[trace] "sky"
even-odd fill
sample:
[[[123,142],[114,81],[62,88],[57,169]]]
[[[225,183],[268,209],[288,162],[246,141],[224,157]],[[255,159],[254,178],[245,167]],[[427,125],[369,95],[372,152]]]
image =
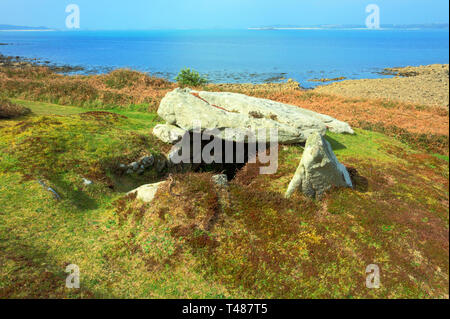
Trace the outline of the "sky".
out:
[[[363,25],[368,14],[365,9],[368,4],[377,4],[380,8],[380,16],[381,24],[404,24],[449,23],[449,0],[285,0],[145,0],[4,0],[0,0],[0,24],[8,24],[24,26],[43,26],[65,30],[65,22],[68,15],[65,11],[67,4],[77,4],[80,9],[80,28],[87,30],[122,30],[155,29],[241,28],[280,25],[294,25],[298,26],[328,24],[356,24]]]

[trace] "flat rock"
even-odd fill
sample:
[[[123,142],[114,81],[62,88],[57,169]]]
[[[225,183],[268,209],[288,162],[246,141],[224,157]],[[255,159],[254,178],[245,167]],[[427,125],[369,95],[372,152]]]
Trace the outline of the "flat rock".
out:
[[[288,198],[297,190],[301,191],[306,195],[313,198],[319,197],[328,190],[333,187],[353,187],[351,179],[346,167],[339,162],[334,153],[328,141],[318,133],[313,133],[308,137],[302,157],[294,176],[289,185],[286,195]]]
[[[136,198],[143,201],[147,203],[152,201],[153,200],[156,193],[159,188],[165,181],[160,182],[151,184],[147,184],[139,187],[127,193],[130,194],[137,193],[137,197]]]
[[[166,143],[174,144],[181,140],[184,135],[186,131],[176,126],[167,124],[159,124],[154,127],[153,131],[153,135],[154,135],[161,140]]]
[[[259,129],[278,128],[278,142],[286,144],[304,142],[311,133],[318,132],[323,136],[327,129],[333,132],[354,134],[353,130],[347,123],[339,121],[329,116],[321,114],[295,106],[281,103],[266,99],[252,97],[237,93],[196,91],[187,88],[183,89],[178,88],[168,93],[162,100],[158,110],[158,115],[166,121],[168,125],[174,126],[187,131],[193,131],[196,125],[196,121],[200,123],[202,129],[213,130],[218,130],[217,135],[223,139],[238,142],[247,142],[246,136],[250,130],[254,132]],[[159,132],[170,129],[159,127]],[[264,140],[269,141],[268,132]],[[226,128],[228,135],[224,136]]]

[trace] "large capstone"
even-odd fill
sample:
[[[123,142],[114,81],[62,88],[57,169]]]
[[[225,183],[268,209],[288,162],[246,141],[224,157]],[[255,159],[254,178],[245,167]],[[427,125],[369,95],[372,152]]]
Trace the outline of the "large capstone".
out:
[[[331,146],[321,134],[317,133],[309,134],[300,163],[290,184],[286,193],[286,197],[290,197],[297,190],[312,198],[319,197],[325,192],[334,187],[353,187],[351,179],[346,167],[339,162],[332,150]]]
[[[327,130],[338,133],[355,133],[347,123],[339,121],[331,117],[295,106],[281,103],[266,99],[256,98],[237,93],[196,91],[187,88],[183,89],[178,88],[168,93],[162,100],[158,110],[158,115],[166,121],[167,126],[159,126],[155,133],[163,140],[168,142],[177,140],[182,133],[177,128],[187,131],[192,131],[200,127],[207,130],[216,130],[214,135],[224,140],[236,142],[247,142],[249,133],[264,130],[277,129],[278,133],[277,142],[287,144],[305,142],[311,133],[317,132],[321,135],[325,134]],[[265,136],[255,135],[256,141],[270,141],[270,134],[266,132]]]

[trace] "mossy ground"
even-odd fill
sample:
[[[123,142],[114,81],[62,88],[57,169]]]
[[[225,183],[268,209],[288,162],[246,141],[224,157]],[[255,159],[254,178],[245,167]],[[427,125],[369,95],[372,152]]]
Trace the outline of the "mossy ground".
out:
[[[302,148],[298,146],[279,146],[279,169],[274,175],[259,175],[259,164],[248,164],[238,172],[227,191],[216,190],[210,179],[212,172],[176,174],[172,191],[180,196],[171,195],[168,184],[163,185],[152,204],[143,204],[125,193],[138,185],[163,180],[165,173],[148,172],[142,176],[124,176],[117,169],[118,163],[128,163],[145,154],[158,154],[168,148],[150,135],[151,128],[159,122],[156,114],[131,107],[103,107],[102,112],[86,106],[76,107],[14,99],[15,103],[28,107],[34,112],[25,117],[0,122],[0,297],[39,298],[246,298],[448,298],[449,250],[449,181],[448,156],[424,152],[382,133],[356,129],[356,135],[341,135],[329,133],[327,137],[340,161],[349,167],[356,189],[331,190],[321,201],[311,200],[298,193],[288,200],[283,195],[300,159]],[[78,291],[65,288],[65,266],[77,263],[81,272],[81,287]],[[381,289],[368,289],[365,285],[365,270],[368,264],[378,264],[381,270]],[[59,202],[38,183],[40,178],[60,194],[62,198]],[[128,82],[118,79],[104,82],[113,87],[126,87]],[[92,180],[93,185],[83,185],[83,177]]]

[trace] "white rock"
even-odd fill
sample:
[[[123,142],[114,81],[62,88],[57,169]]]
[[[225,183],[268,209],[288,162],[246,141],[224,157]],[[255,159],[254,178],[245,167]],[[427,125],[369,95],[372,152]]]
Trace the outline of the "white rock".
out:
[[[86,185],[91,185],[93,182],[85,178],[83,178],[83,184]]]
[[[156,183],[143,185],[129,192],[128,193],[128,194],[137,193],[137,197],[136,198],[145,202],[151,202],[154,198],[158,189],[166,181],[164,181]]]
[[[249,130],[278,128],[278,142],[283,143],[295,143],[304,142],[312,132],[320,132],[323,136],[328,128],[332,132],[354,134],[349,124],[337,120],[331,117],[298,107],[269,100],[251,97],[242,94],[223,92],[208,92],[177,88],[169,93],[162,99],[157,114],[166,121],[168,125],[187,131],[193,131],[196,120],[200,122],[202,129],[219,129],[218,137],[239,142],[246,141],[245,137]],[[224,129],[228,129],[229,137],[224,134]],[[164,131],[161,126],[158,131]],[[269,140],[269,134],[267,136],[265,140]],[[167,126],[164,130],[168,130]]]
[[[186,131],[178,127],[172,125],[166,124],[159,124],[154,127],[154,128],[152,132],[155,136],[161,140],[166,143],[174,144],[181,140],[184,135]]]

